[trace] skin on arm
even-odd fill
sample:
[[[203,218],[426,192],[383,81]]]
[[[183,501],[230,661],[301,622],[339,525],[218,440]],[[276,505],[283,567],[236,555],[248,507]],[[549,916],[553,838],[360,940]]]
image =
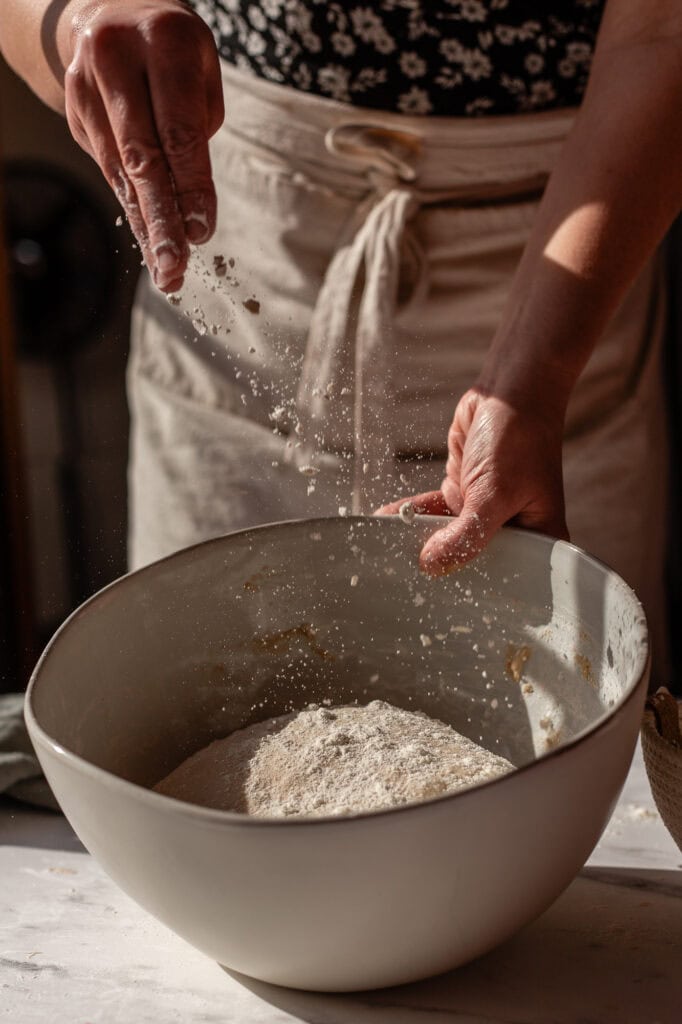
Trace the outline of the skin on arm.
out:
[[[505,311],[477,381],[458,403],[448,439],[449,457],[441,490],[410,498],[417,511],[454,515],[452,523],[434,533],[420,553],[420,568],[432,575],[442,575],[476,555],[503,524],[510,523],[567,538],[564,514],[561,456],[565,412],[572,389],[609,319],[682,206],[682,5],[678,0],[609,0],[604,14],[585,98],[546,189],[528,242],[513,281]],[[378,514],[395,514],[404,499],[378,509]]]
[[[96,161],[120,201],[157,286],[167,293],[181,287],[190,245],[207,242],[215,228],[217,206],[207,143],[223,121],[224,113],[219,63],[214,41],[206,24],[180,0],[4,0],[0,25],[0,49],[9,63],[45,103],[65,115],[75,140]]]

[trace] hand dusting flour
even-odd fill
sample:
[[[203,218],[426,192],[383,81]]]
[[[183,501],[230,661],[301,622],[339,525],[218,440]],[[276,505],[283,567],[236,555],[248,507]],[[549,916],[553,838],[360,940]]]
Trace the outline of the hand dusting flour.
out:
[[[304,710],[273,718],[241,729],[195,753],[153,788],[158,792],[207,807],[269,817],[344,815],[387,808],[431,798],[484,782],[513,770],[512,764],[457,733],[453,728],[420,712],[410,712],[376,699],[366,706],[309,707]]]

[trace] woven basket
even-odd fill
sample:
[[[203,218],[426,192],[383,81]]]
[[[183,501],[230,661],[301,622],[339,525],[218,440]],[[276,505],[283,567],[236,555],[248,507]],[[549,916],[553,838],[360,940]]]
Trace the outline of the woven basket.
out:
[[[660,690],[647,700],[641,731],[644,760],[654,799],[662,820],[682,852],[682,737],[680,730],[682,723],[682,707],[667,690]]]

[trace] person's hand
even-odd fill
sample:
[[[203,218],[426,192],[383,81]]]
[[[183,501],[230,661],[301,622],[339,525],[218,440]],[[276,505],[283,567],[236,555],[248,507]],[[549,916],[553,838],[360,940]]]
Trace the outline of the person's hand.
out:
[[[188,243],[205,243],[215,230],[216,202],[207,142],[223,122],[224,113],[219,62],[212,35],[203,21],[179,0],[100,0],[79,5],[69,33],[69,61],[64,80],[66,117],[74,138],[97,162],[122,205],[157,287],[169,293],[180,288],[188,260]]]
[[[568,533],[565,521],[561,462],[562,456],[563,410],[558,407],[541,410],[518,403],[514,405],[474,387],[464,395],[458,404],[448,437],[448,457],[445,476],[440,489],[390,503],[377,510],[376,515],[396,514],[405,501],[410,501],[416,513],[453,516],[452,522],[432,535],[420,553],[420,568],[429,575],[440,576],[469,561],[483,549],[502,525],[508,523],[567,539]]]

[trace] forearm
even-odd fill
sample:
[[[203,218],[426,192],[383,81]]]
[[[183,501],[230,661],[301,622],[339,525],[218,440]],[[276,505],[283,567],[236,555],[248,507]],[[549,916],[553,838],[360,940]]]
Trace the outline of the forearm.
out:
[[[659,40],[639,40],[598,50],[586,97],[545,193],[529,242],[516,273],[502,323],[494,339],[479,384],[510,401],[534,399],[565,406],[573,386],[611,315],[682,205],[682,132],[678,115],[682,104],[682,37],[673,35]]]
[[[69,62],[72,26],[86,9],[90,10],[99,5],[90,0],[2,0],[2,13],[0,17],[0,50],[7,62],[27,83],[43,102],[59,112],[64,114],[64,94],[63,81],[65,69]]]

